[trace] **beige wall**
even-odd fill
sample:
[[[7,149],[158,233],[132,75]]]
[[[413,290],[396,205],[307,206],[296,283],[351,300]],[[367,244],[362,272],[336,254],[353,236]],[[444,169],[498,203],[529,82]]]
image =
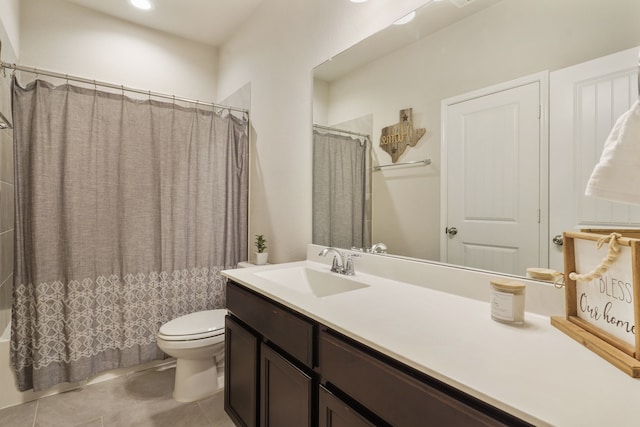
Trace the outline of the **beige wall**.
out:
[[[1,57],[3,61],[15,60],[20,49],[19,26],[19,0],[0,0],[0,41],[2,41],[3,49]]]
[[[75,4],[60,0],[20,0],[21,50],[20,61],[22,65],[31,66],[58,72],[136,88],[213,102],[216,97],[217,63],[217,50],[213,47],[136,25],[98,13]]]

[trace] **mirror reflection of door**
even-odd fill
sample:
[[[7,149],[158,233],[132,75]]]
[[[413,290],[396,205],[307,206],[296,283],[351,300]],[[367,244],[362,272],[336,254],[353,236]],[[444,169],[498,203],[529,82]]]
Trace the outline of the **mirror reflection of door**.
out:
[[[638,62],[640,48],[636,47],[559,70],[550,74],[550,105],[551,111],[550,136],[553,143],[551,147],[551,176],[550,207],[554,213],[550,225],[550,240],[568,230],[619,228],[640,228],[640,207],[611,202],[584,195],[585,187],[593,169],[600,157],[605,141],[615,122],[638,98]],[[550,251],[550,267],[563,271],[563,246],[552,244]]]
[[[527,267],[543,266],[546,261],[541,259],[541,204],[540,181],[541,145],[541,81],[512,82],[505,85],[443,102],[443,152],[446,146],[446,178],[443,189],[446,205],[445,226],[447,232],[442,244],[444,261],[482,269],[524,275]]]

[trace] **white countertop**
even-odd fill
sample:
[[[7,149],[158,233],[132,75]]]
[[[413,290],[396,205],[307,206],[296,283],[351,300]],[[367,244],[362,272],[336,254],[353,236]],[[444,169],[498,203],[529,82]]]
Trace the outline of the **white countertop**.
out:
[[[223,271],[224,275],[317,321],[400,361],[537,426],[640,426],[640,380],[632,378],[550,325],[550,317],[526,312],[524,326],[512,326],[491,320],[489,303],[483,301],[432,289],[425,285],[416,285],[359,272],[356,259],[356,279],[370,283],[369,287],[320,298],[297,292],[257,276],[257,272],[296,266],[325,270],[329,268],[326,264],[308,260],[299,262]],[[429,267],[425,265],[423,280],[428,283]]]

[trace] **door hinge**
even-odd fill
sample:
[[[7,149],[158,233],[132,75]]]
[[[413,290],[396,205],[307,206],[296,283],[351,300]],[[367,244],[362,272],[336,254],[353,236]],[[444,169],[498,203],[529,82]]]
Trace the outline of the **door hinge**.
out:
[[[541,119],[541,105],[539,105],[538,108],[538,119]]]
[[[537,211],[537,221],[539,225],[541,221],[541,211],[539,208]]]

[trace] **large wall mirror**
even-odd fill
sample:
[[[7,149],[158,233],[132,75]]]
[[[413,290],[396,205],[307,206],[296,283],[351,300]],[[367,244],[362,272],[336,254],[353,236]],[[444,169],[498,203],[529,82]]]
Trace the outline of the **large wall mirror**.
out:
[[[574,116],[559,113],[560,107],[575,110],[576,99],[587,100],[592,86],[600,115],[590,120],[584,109],[575,112],[585,124],[597,122],[588,133],[601,147],[617,116],[638,96],[637,76],[640,4],[639,0],[445,0],[428,2],[417,10],[414,20],[404,25],[393,25],[314,68],[314,125],[350,131],[354,140],[362,135],[370,135],[370,164],[358,159],[360,169],[365,168],[363,201],[366,244],[384,242],[390,254],[451,263],[524,276],[526,269],[509,262],[508,249],[484,263],[486,251],[475,257],[470,244],[462,258],[453,260],[446,247],[455,239],[464,240],[464,227],[458,226],[459,234],[452,233],[447,216],[457,209],[472,217],[480,209],[500,205],[498,214],[492,211],[486,215],[509,218],[529,208],[515,202],[506,207],[500,193],[511,191],[513,182],[523,181],[524,168],[533,174],[531,189],[512,191],[533,195],[534,234],[516,229],[495,232],[480,211],[477,223],[490,235],[504,235],[527,242],[535,240],[537,245],[527,266],[561,269],[561,247],[553,243],[553,237],[568,229],[611,226],[640,227],[640,211],[582,200],[583,182],[574,182],[591,168],[599,155],[592,153],[589,161],[571,158],[582,149],[572,133],[561,129],[578,122]],[[409,164],[374,170],[374,166],[392,164],[391,156],[380,147],[381,129],[400,122],[400,111],[411,107],[413,127],[427,130],[414,147],[409,147],[396,162]],[[486,104],[473,104],[478,99],[516,88],[518,99],[532,95],[536,100],[535,114],[538,126],[528,127],[512,120],[511,112],[484,114]],[[615,67],[617,79],[605,84],[614,89],[605,92],[601,78],[591,86],[581,83],[590,79],[581,75],[591,62],[627,51],[623,64]],[[521,146],[506,148],[494,142],[520,131],[516,139],[535,136],[537,147],[523,164],[511,163],[510,155],[525,152]],[[487,135],[472,149],[454,150],[452,139],[457,128],[451,124],[453,118],[476,117],[465,122],[463,144],[472,144],[476,135]],[[460,165],[467,168],[461,184],[456,188],[451,170]],[[524,112],[528,106],[516,103],[512,111]],[[327,218],[328,212],[314,211],[314,218]],[[604,93],[616,93],[616,102],[609,102]],[[498,248],[477,240],[474,247]],[[554,194],[557,188],[567,189],[570,196]],[[615,212],[599,220],[602,211]],[[465,108],[474,108],[472,116]],[[600,75],[613,74],[605,70]]]

